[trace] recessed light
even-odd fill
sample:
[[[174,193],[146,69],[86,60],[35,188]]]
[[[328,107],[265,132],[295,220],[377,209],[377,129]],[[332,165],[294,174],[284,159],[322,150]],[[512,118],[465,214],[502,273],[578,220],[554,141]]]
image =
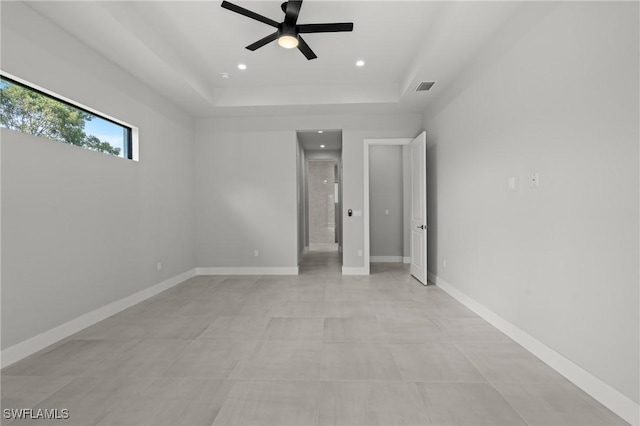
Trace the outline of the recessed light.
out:
[[[363,67],[365,64],[366,63],[362,60],[358,60],[356,63],[356,66],[361,67]]]
[[[238,69],[242,70],[246,70],[247,68],[248,67],[244,64],[241,63],[237,65]]]
[[[325,132],[323,130],[319,130],[318,129],[317,133],[321,134]]]
[[[325,148],[325,145],[320,145],[320,148]]]
[[[229,79],[230,76],[229,73],[223,72],[224,73],[220,73],[221,78],[225,79]]]

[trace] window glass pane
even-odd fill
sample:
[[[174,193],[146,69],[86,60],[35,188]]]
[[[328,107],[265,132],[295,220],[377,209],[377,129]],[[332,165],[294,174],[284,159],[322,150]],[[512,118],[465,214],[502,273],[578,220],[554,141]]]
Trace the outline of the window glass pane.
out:
[[[122,126],[109,121],[97,116],[93,116],[93,118],[89,120],[85,120],[84,127],[85,133],[98,139],[103,143],[106,143],[110,145],[113,151],[117,151],[119,156],[123,157],[126,150],[126,145],[128,130]]]
[[[131,158],[131,129],[49,95],[2,76],[0,80],[0,126],[30,134],[43,137],[97,151],[126,158]]]

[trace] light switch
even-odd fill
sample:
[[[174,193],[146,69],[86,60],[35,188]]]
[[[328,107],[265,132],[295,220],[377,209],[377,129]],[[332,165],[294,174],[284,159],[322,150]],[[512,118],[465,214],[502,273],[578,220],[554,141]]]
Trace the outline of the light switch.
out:
[[[512,176],[508,178],[508,189],[513,190],[515,189],[516,185],[516,178],[513,176]]]
[[[355,217],[359,217],[362,216],[362,211],[360,210],[354,210],[353,213]]]
[[[389,216],[387,215],[389,215],[389,210],[387,209],[385,209],[385,215]]]

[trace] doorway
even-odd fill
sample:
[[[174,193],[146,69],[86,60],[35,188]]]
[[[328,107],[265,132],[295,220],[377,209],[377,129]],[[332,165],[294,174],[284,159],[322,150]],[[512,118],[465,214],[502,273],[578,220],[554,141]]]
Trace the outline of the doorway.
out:
[[[426,244],[427,240],[426,197],[426,136],[424,132],[414,139],[365,139],[364,144],[364,269],[364,274],[371,274],[371,262],[379,266],[379,262],[408,263],[407,271],[423,284],[427,284]]]
[[[298,259],[300,273],[309,272],[305,265],[313,260],[314,272],[340,272],[342,264],[342,149],[342,131],[338,130],[297,131],[298,182]]]

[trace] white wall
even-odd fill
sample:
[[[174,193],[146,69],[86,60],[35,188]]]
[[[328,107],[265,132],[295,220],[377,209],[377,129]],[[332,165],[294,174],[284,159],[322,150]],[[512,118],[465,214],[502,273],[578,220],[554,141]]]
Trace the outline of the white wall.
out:
[[[362,217],[345,217],[348,209],[363,210],[364,197],[363,192],[363,142],[365,138],[413,137],[421,131],[422,121],[421,115],[373,116],[345,115],[302,115],[290,117],[234,117],[204,118],[196,120],[196,209],[198,265],[202,267],[248,266],[273,267],[295,267],[297,263],[296,148],[296,131],[313,130],[319,128],[343,129],[342,161],[343,165],[343,266],[350,268],[363,268],[363,258],[357,255],[357,250],[363,250],[364,228]],[[264,249],[274,253],[263,259],[251,257],[257,241],[253,235],[244,236],[245,228],[234,229],[234,223],[246,223],[250,221],[240,216],[239,211],[253,218],[262,228],[259,242],[264,242]],[[261,198],[249,201],[236,200],[238,188],[234,185],[241,185],[242,192],[254,191]],[[239,203],[235,210],[224,206],[231,200]],[[234,180],[227,178],[233,173]],[[228,254],[230,250],[238,256]]]
[[[428,138],[429,254],[429,269],[433,273],[634,401],[639,402],[639,146],[639,49],[638,2],[566,2],[528,6],[478,57],[424,116]],[[528,178],[537,171],[540,176],[540,188],[532,188]],[[507,190],[507,178],[516,177],[516,190]]]
[[[140,136],[140,162],[135,162],[3,129],[1,134],[2,226],[2,349],[7,348],[80,316],[189,270],[195,268],[193,212],[193,132],[191,119],[138,81],[43,19],[21,2],[2,3],[2,70],[138,127]],[[157,261],[162,261],[163,271],[156,270]]]
[[[369,149],[369,190],[370,196],[369,200],[370,208],[370,257],[393,257],[402,258],[404,254],[404,219],[403,196],[404,189],[403,156],[403,146],[371,145]]]

